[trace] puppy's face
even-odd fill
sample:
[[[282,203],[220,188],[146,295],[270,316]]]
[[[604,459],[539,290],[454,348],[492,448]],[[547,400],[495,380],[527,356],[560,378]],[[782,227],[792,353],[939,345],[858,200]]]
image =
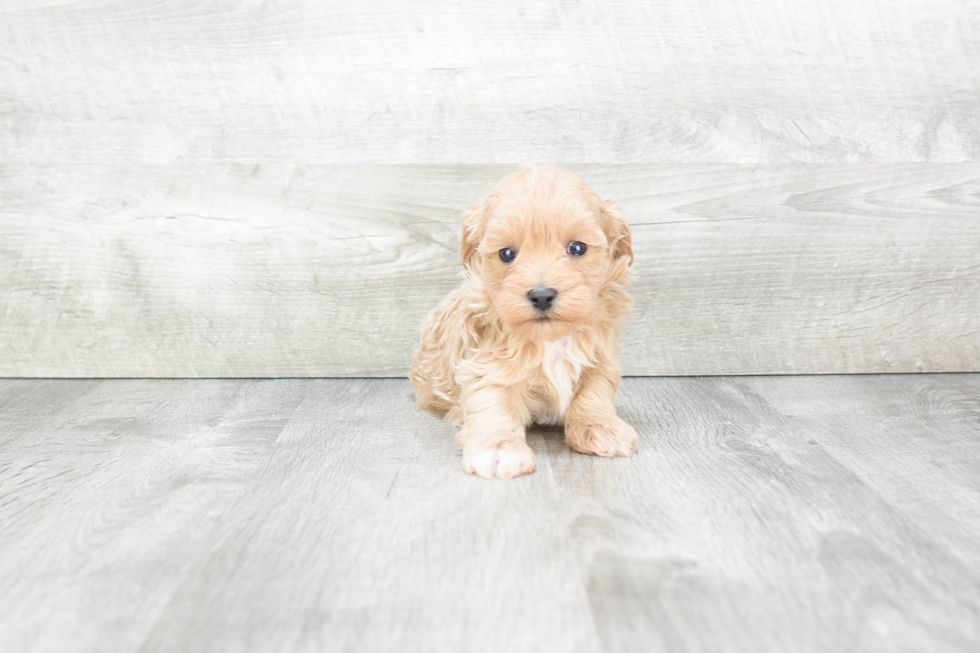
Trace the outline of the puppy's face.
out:
[[[552,340],[567,334],[586,321],[600,317],[599,291],[610,281],[625,281],[632,258],[630,233],[615,204],[604,201],[578,177],[558,169],[533,167],[503,178],[483,204],[470,209],[464,218],[463,258],[466,264],[479,275],[498,315],[506,328],[529,339]]]

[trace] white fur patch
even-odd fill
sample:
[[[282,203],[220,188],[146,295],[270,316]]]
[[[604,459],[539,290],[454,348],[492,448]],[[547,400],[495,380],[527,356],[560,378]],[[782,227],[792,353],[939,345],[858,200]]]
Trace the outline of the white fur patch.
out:
[[[576,348],[573,336],[569,335],[557,340],[544,342],[545,352],[542,362],[542,372],[552,387],[554,404],[552,408],[555,413],[550,421],[561,421],[572,399],[575,386],[581,373],[584,362],[583,358]]]

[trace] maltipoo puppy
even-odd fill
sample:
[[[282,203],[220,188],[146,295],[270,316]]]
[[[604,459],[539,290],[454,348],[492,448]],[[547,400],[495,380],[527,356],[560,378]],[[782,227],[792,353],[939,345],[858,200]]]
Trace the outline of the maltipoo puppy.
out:
[[[627,456],[636,450],[636,431],[617,416],[613,399],[620,380],[617,339],[632,300],[623,287],[630,281],[633,258],[631,234],[616,203],[601,199],[581,178],[555,167],[530,166],[503,178],[481,204],[469,207],[463,214],[461,248],[465,281],[430,312],[420,328],[421,343],[415,355],[410,377],[421,407],[446,413],[446,419],[461,426],[456,442],[463,447],[462,469],[485,478],[510,478],[535,471],[535,458],[525,439],[525,428],[532,424],[564,424],[566,443],[576,451],[601,456]]]

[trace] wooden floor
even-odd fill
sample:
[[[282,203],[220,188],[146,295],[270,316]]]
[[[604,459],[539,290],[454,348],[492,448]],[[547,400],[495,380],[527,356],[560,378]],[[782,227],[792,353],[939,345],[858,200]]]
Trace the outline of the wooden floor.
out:
[[[619,395],[620,412],[640,432],[640,451],[634,459],[606,460],[570,453],[556,429],[537,430],[528,439],[539,460],[536,474],[513,481],[485,481],[462,474],[450,426],[414,408],[406,380],[224,380],[0,381],[0,647],[1,651],[448,651],[980,651],[980,375],[627,379]]]

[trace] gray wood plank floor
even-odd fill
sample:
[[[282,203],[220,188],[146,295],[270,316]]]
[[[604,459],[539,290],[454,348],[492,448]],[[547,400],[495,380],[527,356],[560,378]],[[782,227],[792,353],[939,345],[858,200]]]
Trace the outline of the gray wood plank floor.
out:
[[[537,473],[511,482],[488,482],[462,474],[449,425],[414,407],[406,380],[2,380],[0,389],[0,651],[977,651],[980,637],[980,375],[962,375],[626,379],[619,396],[620,412],[640,433],[640,451],[632,460],[605,460],[571,453],[556,429],[535,429],[528,438],[539,459]]]

